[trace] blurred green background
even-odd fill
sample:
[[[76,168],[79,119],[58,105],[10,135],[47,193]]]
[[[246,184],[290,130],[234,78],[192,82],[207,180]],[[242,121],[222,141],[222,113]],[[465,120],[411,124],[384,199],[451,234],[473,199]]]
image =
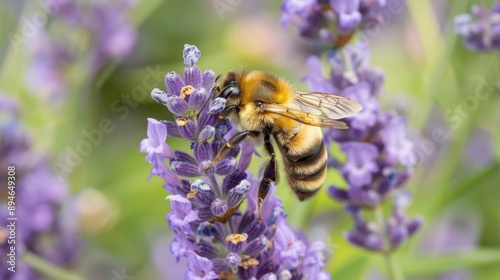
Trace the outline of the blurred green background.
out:
[[[218,74],[240,67],[265,70],[288,79],[299,88],[308,88],[300,79],[309,71],[304,63],[309,53],[321,53],[326,50],[320,45],[311,45],[297,37],[294,30],[285,30],[279,23],[281,1],[223,1],[231,8],[219,14],[213,1],[142,1],[131,10],[130,19],[138,29],[139,37],[133,51],[125,59],[107,64],[94,81],[78,79],[79,64],[73,67],[71,88],[64,106],[55,106],[27,89],[23,76],[30,58],[25,49],[14,52],[8,35],[21,25],[24,17],[37,7],[35,1],[6,0],[1,6],[0,91],[13,95],[23,103],[21,115],[32,133],[38,150],[52,152],[54,162],[60,161],[85,138],[83,131],[93,131],[104,118],[110,119],[115,128],[111,133],[104,133],[102,141],[71,170],[68,177],[75,199],[85,245],[76,272],[90,279],[111,279],[114,271],[124,270],[135,279],[166,279],[155,264],[173,262],[165,242],[159,247],[158,240],[170,239],[170,230],[164,218],[169,209],[161,179],[155,177],[147,182],[150,166],[139,151],[139,142],[146,137],[147,118],[172,119],[167,110],[148,96],[153,87],[164,88],[163,77],[169,71],[183,72],[182,50],[185,43],[196,45],[203,52],[198,65],[202,70],[211,69]],[[470,11],[471,4],[492,5],[493,1],[410,0],[401,2],[402,10],[399,14],[387,13],[387,24],[374,36],[365,37],[372,49],[372,65],[385,71],[386,80],[382,103],[386,110],[397,110],[408,117],[409,128],[419,150],[419,163],[408,186],[414,194],[414,201],[409,210],[409,216],[420,214],[425,218],[424,228],[395,255],[408,279],[500,279],[500,118],[498,84],[500,80],[500,57],[498,53],[477,53],[470,51],[454,33],[453,16]],[[343,233],[351,227],[350,218],[343,213],[342,206],[327,197],[325,190],[312,200],[300,204],[285,186],[278,188],[278,195],[283,199],[290,223],[315,238],[325,241],[332,255],[327,265],[333,279],[382,279],[384,268],[382,258],[353,247],[344,241]],[[478,94],[486,97],[471,110],[462,109]],[[169,138],[169,144],[174,148],[184,147],[189,143]],[[339,183],[340,175],[331,173],[328,183]],[[153,247],[159,254],[159,260],[153,258]],[[124,99],[133,97],[128,105]]]

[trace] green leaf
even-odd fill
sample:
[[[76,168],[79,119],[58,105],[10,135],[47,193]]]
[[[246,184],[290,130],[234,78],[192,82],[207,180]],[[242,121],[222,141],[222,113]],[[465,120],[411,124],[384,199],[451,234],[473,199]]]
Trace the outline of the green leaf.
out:
[[[492,186],[496,186],[500,179],[500,163],[496,163],[464,180],[459,184],[445,194],[437,205],[447,205],[457,198],[461,196],[465,193],[472,190],[477,191],[483,187]]]

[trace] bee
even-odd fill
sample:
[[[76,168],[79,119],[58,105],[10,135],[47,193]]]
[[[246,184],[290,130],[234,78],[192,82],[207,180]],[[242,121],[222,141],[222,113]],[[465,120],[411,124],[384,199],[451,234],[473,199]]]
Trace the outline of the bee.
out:
[[[261,71],[230,71],[222,77],[219,77],[211,95],[227,99],[225,108],[219,114],[219,118],[228,118],[240,126],[243,130],[232,137],[227,142],[220,150],[212,163],[207,169],[223,158],[233,146],[237,145],[248,137],[255,139],[257,143],[263,143],[265,150],[271,159],[264,168],[258,192],[258,220],[261,220],[261,206],[268,194],[272,184],[277,180],[278,173],[276,161],[276,155],[271,138],[280,151],[287,180],[291,189],[301,201],[308,199],[318,192],[325,180],[327,171],[327,152],[321,128],[348,129],[347,125],[338,119],[351,116],[362,110],[362,106],[354,100],[342,96],[326,93],[295,90],[290,84],[283,79]]]

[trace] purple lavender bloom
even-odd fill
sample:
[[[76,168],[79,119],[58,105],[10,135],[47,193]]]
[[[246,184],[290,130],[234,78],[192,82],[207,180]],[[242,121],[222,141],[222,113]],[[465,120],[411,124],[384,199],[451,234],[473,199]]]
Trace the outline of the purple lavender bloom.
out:
[[[458,34],[463,37],[466,44],[471,50],[482,52],[489,51],[500,51],[500,3],[498,0],[490,11],[485,7],[476,5],[472,6],[472,13],[459,15],[455,17],[455,29]]]
[[[387,154],[385,160],[388,164],[393,166],[399,163],[406,167],[410,167],[416,164],[415,144],[406,137],[406,123],[405,119],[393,113],[390,113],[385,115],[384,121],[385,125],[380,132],[381,139],[384,145],[385,150]]]
[[[161,123],[154,119],[148,118],[148,130],[147,132],[148,138],[141,141],[140,147],[140,151],[147,153],[146,159],[151,163],[151,160],[153,156],[157,155],[164,158],[173,158],[174,154],[173,150],[165,143],[167,135],[167,129],[164,124]]]
[[[344,32],[351,30],[360,23],[362,19],[362,15],[359,11],[360,5],[360,0],[330,0],[330,4],[335,11],[338,15],[338,25],[341,31]]]
[[[45,97],[59,105],[64,101],[64,96],[71,84],[69,73],[73,67],[80,67],[77,72],[85,74],[87,80],[94,79],[106,62],[116,59],[121,59],[131,52],[137,39],[136,29],[127,21],[127,15],[134,3],[130,0],[120,0],[104,3],[100,1],[72,1],[65,3],[51,3],[59,9],[47,27],[54,27],[39,32],[35,41],[30,45],[32,58],[26,74],[26,86],[34,93]],[[82,46],[80,41],[76,42],[67,36],[67,32],[79,32],[85,35],[89,44]],[[86,54],[78,53],[74,50],[78,50]]]
[[[405,209],[409,204],[411,200],[411,196],[408,191],[403,191],[397,194],[394,200],[392,213],[383,225],[368,221],[362,217],[362,213],[358,207],[354,206],[346,206],[346,211],[352,215],[354,222],[354,229],[346,233],[346,239],[355,245],[371,251],[386,252],[391,252],[395,250],[418,230],[422,223],[422,217],[417,217],[412,219],[408,219],[405,213]]]
[[[304,1],[296,0],[284,0],[281,7],[282,13],[281,22],[283,26],[288,27],[291,25],[295,25],[300,35],[305,38],[312,39],[320,39],[332,42],[335,46],[340,47],[344,46],[350,39],[355,31],[367,23],[372,23],[378,20],[377,10],[386,5],[386,1],[382,0],[377,1],[371,0],[308,0]]]
[[[200,256],[195,253],[191,252],[188,256],[188,271],[186,275],[186,279],[201,280],[206,280],[215,279],[219,278],[217,274],[213,271],[213,263],[208,259]]]
[[[171,206],[172,212],[167,215],[167,220],[169,221],[170,227],[174,230],[181,230],[187,234],[191,231],[190,223],[198,219],[198,215],[197,212],[192,210],[192,206],[189,200],[179,195],[171,195],[166,198],[171,200]]]
[[[325,19],[321,11],[321,7],[317,0],[308,0],[304,1],[298,0],[290,0],[284,1],[281,8],[283,13],[281,19],[282,26],[288,27],[291,25],[295,25],[300,35],[309,38],[313,38],[318,37],[325,23]]]
[[[5,222],[0,225],[0,252],[4,257],[9,252],[11,244],[7,241],[9,231],[7,227],[9,217],[16,217],[16,240],[17,256],[21,256],[25,253],[34,254],[56,265],[67,266],[73,264],[79,250],[79,241],[74,224],[74,217],[66,217],[65,215],[73,212],[68,209],[62,210],[69,198],[67,183],[54,174],[47,156],[41,157],[33,152],[30,139],[21,126],[17,113],[16,102],[3,95],[0,95],[0,164],[2,178],[0,186],[6,193],[0,197],[0,219]],[[24,279],[37,279],[41,277],[38,272],[23,264],[18,267],[15,274],[8,271],[6,261],[0,264],[0,279],[15,279],[12,277],[20,277]],[[15,166],[15,197],[16,209],[15,214],[9,209],[10,195],[8,191],[13,189],[7,182],[7,172],[13,169]]]
[[[386,227],[388,233],[389,239],[389,243],[392,250],[397,247],[401,244],[408,238],[414,234],[420,227],[423,221],[422,217],[418,216],[414,218],[410,219],[406,216],[406,209],[411,202],[412,198],[410,191],[406,190],[402,190],[396,194],[393,203],[393,207],[391,215],[388,220]]]
[[[126,17],[128,12],[134,5],[134,1],[126,0],[120,0],[113,3],[95,3],[89,15],[89,24],[92,30],[95,34],[99,34],[97,48],[99,54],[100,52],[99,58],[103,59],[123,57],[132,51],[132,49],[135,44],[137,35],[135,28],[128,23]]]
[[[474,208],[461,208],[452,207],[453,210],[449,210],[437,217],[430,227],[423,234],[419,248],[420,255],[428,256],[463,254],[475,250],[479,247],[481,220],[476,212]],[[448,279],[474,279],[472,272],[466,268],[458,268],[441,274],[437,279],[443,280]]]
[[[417,230],[422,222],[421,218],[407,219],[404,206],[397,206],[406,192],[401,189],[410,176],[416,162],[415,145],[408,137],[405,119],[393,113],[383,113],[378,98],[382,90],[384,77],[380,70],[369,68],[369,47],[361,41],[355,45],[348,45],[340,51],[335,48],[327,54],[327,62],[331,69],[329,75],[325,77],[321,68],[321,61],[316,56],[308,59],[311,72],[306,78],[310,84],[319,84],[311,90],[332,90],[359,102],[363,106],[363,110],[354,116],[345,120],[350,130],[327,130],[324,135],[328,143],[338,142],[347,159],[343,162],[332,154],[329,166],[340,169],[347,184],[347,189],[334,185],[329,188],[329,194],[336,200],[345,204],[354,221],[354,229],[346,234],[346,238],[353,244],[372,251],[389,251],[395,249]],[[361,210],[371,211],[379,209],[389,197],[394,197],[395,204],[386,224],[382,226],[364,219]],[[347,11],[353,11],[352,6],[341,6]]]
[[[325,252],[324,254],[325,248],[322,242],[317,241],[312,243],[308,247],[301,265],[303,274],[306,279],[312,279],[325,280],[330,279],[330,275],[321,268],[325,266],[326,257],[325,259]]]
[[[281,201],[274,193],[274,186],[262,206],[262,221],[258,221],[257,194],[260,181],[247,169],[255,152],[254,145],[239,145],[234,147],[215,164],[211,166],[219,150],[225,145],[227,140],[238,131],[230,121],[218,118],[218,113],[225,108],[225,99],[219,98],[208,100],[214,86],[215,74],[210,70],[203,72],[195,65],[202,53],[194,46],[185,45],[183,55],[185,66],[183,78],[172,71],[166,75],[165,82],[166,92],[156,88],[151,93],[153,99],[165,106],[174,116],[175,121],[164,121],[148,120],[148,138],[141,142],[141,152],[147,153],[146,159],[154,166],[151,175],[159,175],[166,181],[165,188],[172,194],[167,197],[170,201],[172,211],[166,215],[170,227],[174,232],[174,240],[169,247],[171,252],[178,260],[188,258],[187,279],[239,278],[244,279],[276,279],[280,275],[288,279],[293,276],[299,279],[303,276],[313,277],[327,275],[323,270],[326,255],[321,244],[316,243],[310,248],[307,241],[286,225],[286,218]],[[191,143],[189,152],[172,150],[165,141],[173,136],[187,140]],[[248,207],[244,210],[239,207],[246,198]],[[312,260],[322,260],[318,263],[312,265]]]
[[[342,92],[342,96],[343,95],[357,101],[359,103],[363,106],[363,110],[353,116],[350,120],[351,127],[358,130],[363,131],[367,130],[369,128],[374,126],[377,121],[379,114],[380,106],[375,97],[372,93],[370,86],[367,82],[360,82],[354,85],[345,88]]]
[[[378,171],[379,168],[375,161],[378,156],[378,151],[375,145],[369,143],[351,142],[345,142],[341,144],[342,149],[347,157],[347,161],[343,164],[342,171],[350,186],[354,188],[358,188],[371,183],[372,181],[372,174]]]
[[[383,251],[387,248],[384,247],[384,239],[382,230],[373,222],[369,222],[362,217],[360,209],[356,207],[346,207],[346,211],[352,215],[354,223],[354,226],[353,230],[346,232],[345,237],[348,241],[357,246],[367,249],[371,251]]]
[[[330,81],[323,77],[323,69],[321,60],[316,56],[310,56],[307,60],[306,64],[311,70],[309,74],[303,78],[308,84],[309,90],[314,91],[329,93],[335,93],[335,88],[330,82]]]
[[[31,62],[26,73],[26,85],[32,92],[47,99],[60,103],[64,101],[64,94],[69,84],[69,82],[65,73],[75,59],[69,50],[70,48],[65,41],[62,41],[55,38],[51,38],[46,34],[40,34],[34,38],[34,42],[31,46],[33,55]]]
[[[287,269],[292,269],[298,266],[299,260],[304,258],[306,251],[306,247],[304,243],[298,239],[295,233],[288,227],[284,224],[284,220],[277,223],[277,229],[275,234],[274,243],[275,248],[278,253],[280,263]]]

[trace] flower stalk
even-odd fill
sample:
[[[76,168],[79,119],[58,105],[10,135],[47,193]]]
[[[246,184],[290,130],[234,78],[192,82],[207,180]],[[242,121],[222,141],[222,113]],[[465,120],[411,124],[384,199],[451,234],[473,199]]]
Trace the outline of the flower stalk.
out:
[[[274,185],[262,206],[262,221],[258,221],[258,207],[257,194],[260,181],[248,168],[256,149],[253,145],[243,144],[232,147],[226,155],[213,164],[219,151],[230,137],[240,131],[228,119],[220,119],[218,115],[225,107],[225,98],[211,98],[216,76],[211,70],[202,71],[195,65],[202,54],[195,46],[185,45],[183,53],[185,68],[182,78],[174,72],[168,73],[165,78],[166,92],[159,89],[153,89],[151,93],[153,99],[165,106],[174,116],[174,121],[148,119],[147,138],[140,143],[140,151],[146,153],[146,160],[153,165],[151,176],[159,176],[165,180],[164,188],[169,192],[168,198],[172,211],[165,216],[175,237],[170,247],[172,253],[178,260],[182,258],[188,259],[187,279],[197,278],[204,279],[289,279],[293,276],[309,279],[329,279],[329,275],[323,270],[327,256],[322,242],[311,242],[290,228],[281,201],[274,193]],[[191,142],[189,151],[174,150],[167,143],[167,137],[179,137]],[[246,210],[240,207],[246,199]]]
[[[326,143],[338,143],[346,158],[345,162],[334,154],[330,154],[329,167],[339,170],[343,175],[347,188],[336,184],[329,187],[329,194],[333,199],[344,204],[345,210],[353,219],[353,229],[345,233],[346,239],[352,244],[366,250],[381,253],[386,259],[388,272],[392,279],[404,279],[393,257],[395,250],[417,231],[422,222],[422,217],[406,218],[406,208],[411,200],[411,193],[403,187],[411,176],[416,161],[415,146],[408,136],[405,119],[394,112],[384,112],[378,98],[383,91],[384,76],[383,71],[369,67],[370,47],[354,34],[365,26],[382,25],[377,12],[386,5],[386,1],[375,1],[361,0],[357,1],[337,0],[328,1],[316,0],[304,1],[284,0],[282,7],[282,21],[286,27],[295,25],[300,35],[308,40],[322,40],[331,44],[330,50],[322,57],[311,55],[306,62],[312,71],[305,77],[311,91],[333,93],[349,97],[362,105],[364,109],[354,116],[346,119],[349,130],[327,130],[324,134]],[[384,215],[383,206],[392,201],[392,208],[390,214]],[[323,74],[323,60],[327,62],[328,72]],[[365,218],[375,216],[375,221]]]
[[[377,207],[375,210],[375,214],[378,226],[382,230],[385,237],[384,242],[385,242],[384,247],[385,248],[383,253],[388,275],[389,275],[391,280],[404,280],[404,277],[400,270],[395,257],[394,256],[395,251],[391,248],[390,242],[387,238],[388,234],[388,230],[386,226],[386,223],[382,207]]]

